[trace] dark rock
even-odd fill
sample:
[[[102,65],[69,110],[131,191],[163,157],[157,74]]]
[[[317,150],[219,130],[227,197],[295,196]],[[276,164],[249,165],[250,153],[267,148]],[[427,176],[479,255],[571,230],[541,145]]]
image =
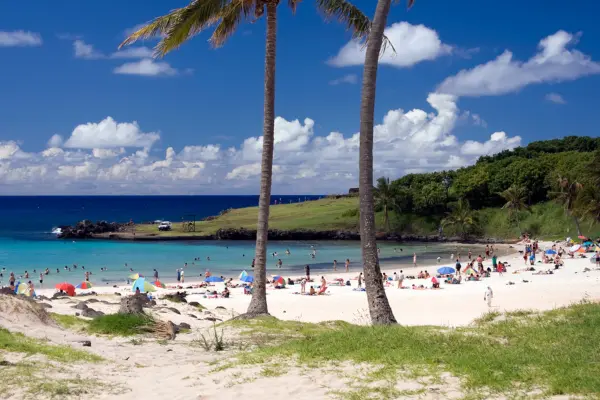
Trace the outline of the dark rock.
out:
[[[93,303],[101,302],[99,300],[95,299],[89,299],[85,301],[86,304]]]
[[[81,315],[78,311],[77,313],[76,311],[75,316],[80,316]]]
[[[105,315],[103,312],[94,310],[94,309],[87,307],[89,308],[84,309],[81,314],[83,317],[94,318]]]
[[[72,307],[79,310],[84,310],[88,308],[89,308],[85,302],[81,302]]]
[[[178,291],[178,292],[167,294],[163,296],[163,299],[178,303],[187,303],[186,296],[187,296],[187,292]]]
[[[222,306],[216,306],[215,309],[221,309],[226,310],[226,308]]]
[[[127,296],[121,299],[120,307],[118,312],[125,314],[139,314],[143,313],[143,308],[145,304],[149,301],[146,295],[142,294],[135,294],[131,296]]]
[[[187,330],[191,329],[191,325],[188,324],[184,322],[183,322],[178,325],[179,329],[187,329]]]
[[[0,294],[7,295],[15,295],[15,291],[10,289],[9,287],[3,287],[5,288],[0,288]]]
[[[75,226],[61,226],[61,232],[58,236],[58,238],[67,239],[84,239],[93,237],[95,235],[99,235],[107,233],[121,232],[126,230],[130,227],[130,223],[124,224],[115,223],[115,222],[98,221],[94,223],[88,220],[79,221]]]
[[[215,317],[207,317],[203,319],[206,320],[214,322],[218,321],[222,321],[223,320]]]
[[[121,293],[117,292],[115,292],[114,295],[119,296],[121,296]]]
[[[41,308],[48,309],[52,308],[53,307],[49,304],[45,303],[39,303],[39,305]]]
[[[81,341],[83,347],[91,347],[91,341],[87,340],[85,341]]]
[[[196,319],[198,318],[196,315],[192,314],[188,314],[188,316]]]
[[[63,293],[57,292],[52,295],[52,299],[55,299],[69,297],[66,293]]]
[[[196,307],[200,307],[200,303],[194,301],[187,303],[191,306]]]
[[[171,307],[165,307],[164,309],[168,310],[176,314],[181,315],[181,312],[175,308]]]
[[[45,296],[41,295],[39,295],[38,297],[37,295],[37,300],[44,301],[51,301],[51,299]]]

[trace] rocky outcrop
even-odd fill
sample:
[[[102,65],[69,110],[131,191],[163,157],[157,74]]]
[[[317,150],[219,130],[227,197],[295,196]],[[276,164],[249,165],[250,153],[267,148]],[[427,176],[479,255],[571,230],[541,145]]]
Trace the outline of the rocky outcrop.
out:
[[[149,301],[146,295],[142,294],[135,294],[133,295],[124,297],[121,299],[120,306],[118,313],[125,314],[142,314],[144,305]]]
[[[60,226],[61,232],[58,236],[59,238],[68,239],[80,239],[91,238],[97,235],[108,233],[121,232],[125,231],[129,228],[130,224],[122,224],[114,222],[101,221],[93,222],[89,220],[83,220],[72,226]]]

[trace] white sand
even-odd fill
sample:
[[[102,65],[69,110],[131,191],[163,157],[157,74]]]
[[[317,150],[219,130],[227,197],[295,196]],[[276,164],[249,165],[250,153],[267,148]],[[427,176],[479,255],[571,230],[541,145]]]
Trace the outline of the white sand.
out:
[[[176,323],[187,322],[192,326],[193,333],[180,336],[165,346],[152,341],[139,346],[132,345],[128,339],[114,339],[81,337],[67,331],[29,321],[17,321],[0,316],[0,325],[35,337],[48,338],[51,342],[72,344],[79,339],[91,339],[93,344],[90,350],[111,360],[112,365],[88,365],[78,372],[84,377],[99,377],[103,380],[124,389],[118,394],[106,392],[93,398],[204,399],[221,399],[242,396],[247,399],[313,399],[330,398],[328,390],[347,387],[348,381],[338,376],[317,371],[302,371],[297,368],[282,376],[269,378],[260,377],[260,369],[239,367],[216,373],[211,371],[210,361],[230,357],[232,353],[208,353],[198,347],[190,346],[190,341],[198,337],[197,331],[211,326],[212,322],[202,319],[209,314],[223,320],[245,311],[251,296],[244,295],[242,288],[231,289],[231,298],[207,299],[201,294],[189,294],[187,301],[197,301],[208,308],[210,314],[197,311],[190,306],[159,300],[158,305],[180,309],[181,315],[165,310],[152,311],[158,316]],[[489,310],[483,299],[485,289],[490,286],[495,294],[491,310],[503,312],[521,309],[544,310],[567,305],[585,299],[600,300],[600,272],[588,259],[565,259],[565,266],[551,275],[535,275],[531,272],[512,273],[525,268],[522,257],[516,255],[500,258],[511,265],[503,277],[495,273],[479,282],[464,282],[458,286],[441,283],[442,290],[425,290],[397,289],[395,281],[385,291],[399,323],[406,325],[434,325],[457,326],[466,325]],[[351,279],[352,287],[330,287],[328,296],[304,296],[291,294],[301,289],[298,284],[282,290],[268,290],[269,313],[280,319],[313,322],[332,320],[343,320],[355,323],[368,323],[366,293],[353,291],[358,281],[352,280],[358,273],[333,273],[326,276],[327,280],[339,277]],[[112,294],[117,290],[125,295],[131,292],[129,287],[111,288],[93,288],[100,296],[55,300],[51,302],[53,312],[73,315],[76,310],[71,307],[79,300],[95,298],[115,304],[91,303],[89,307],[106,312],[116,312],[119,297]],[[450,398],[461,395],[458,385],[455,381],[445,387],[448,391],[427,394],[419,398]],[[404,270],[404,275],[416,275],[421,270],[436,271],[437,265]],[[432,386],[407,379],[402,384],[417,388]],[[432,286],[428,280],[405,280],[405,286],[414,284]],[[535,269],[551,269],[553,265],[536,264]],[[53,289],[38,290],[38,294],[52,295]],[[175,290],[160,289],[155,294],[159,296]],[[224,284],[215,284],[214,290],[221,291]],[[385,270],[390,277],[398,268]],[[315,285],[319,284],[320,276],[313,276]],[[359,373],[356,367],[347,367],[355,373]],[[204,289],[192,289],[189,293],[200,292]],[[592,270],[583,273],[585,267]],[[508,287],[508,281],[516,282]],[[218,305],[227,309],[215,309]]]

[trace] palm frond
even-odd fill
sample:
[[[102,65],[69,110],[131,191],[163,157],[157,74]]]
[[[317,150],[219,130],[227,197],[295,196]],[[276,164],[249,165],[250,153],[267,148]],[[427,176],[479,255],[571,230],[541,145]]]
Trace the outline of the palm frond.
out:
[[[316,0],[317,8],[324,13],[327,18],[336,19],[341,23],[346,25],[347,29],[352,30],[352,37],[358,39],[367,38],[369,32],[371,27],[371,23],[368,17],[363,14],[356,6],[345,0]]]
[[[233,0],[224,7],[220,13],[220,21],[209,41],[215,47],[221,47],[227,39],[234,33],[243,17],[248,19],[254,12],[254,0]]]
[[[169,14],[157,18],[128,37],[119,47],[128,45],[138,40],[160,35],[166,35],[155,48],[155,56],[160,57],[179,47],[191,37],[219,21],[222,10],[226,7],[230,0],[193,0],[188,6],[171,11]]]
[[[297,7],[297,5],[303,0],[288,0],[288,5],[290,8],[293,14],[295,14]]]

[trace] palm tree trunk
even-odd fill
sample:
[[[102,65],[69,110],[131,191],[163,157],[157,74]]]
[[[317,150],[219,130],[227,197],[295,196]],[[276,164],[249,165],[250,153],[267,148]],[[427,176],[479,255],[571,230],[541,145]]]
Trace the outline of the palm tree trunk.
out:
[[[384,205],[384,225],[386,230],[388,231],[390,230],[389,221],[389,216],[388,209],[387,205]]]
[[[572,216],[572,217],[575,223],[577,231],[578,236],[582,236],[579,220],[578,220],[577,216],[573,215]]]
[[[254,273],[255,277],[251,301],[247,311],[247,316],[252,316],[268,314],[268,309],[266,295],[266,259],[268,235],[268,225],[272,178],[272,170],[274,146],[275,88],[276,50],[277,3],[269,1],[266,5],[267,11],[266,15],[267,23],[265,63],[264,94],[264,110],[263,143],[260,193],[256,244]]]
[[[373,190],[373,131],[376,85],[378,62],[382,44],[384,31],[390,7],[391,0],[379,0],[376,9],[367,45],[364,68],[361,105],[359,168],[360,224],[362,255],[366,289],[370,315],[373,324],[395,324],[396,320],[391,309],[384,289],[377,251]]]

